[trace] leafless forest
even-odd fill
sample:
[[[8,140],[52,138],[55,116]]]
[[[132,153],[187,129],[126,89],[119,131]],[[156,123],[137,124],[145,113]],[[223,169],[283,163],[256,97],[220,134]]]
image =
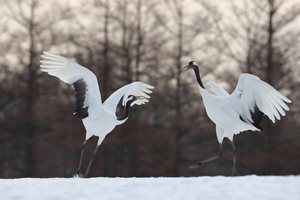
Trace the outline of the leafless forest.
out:
[[[100,148],[91,172],[91,176],[127,177],[132,176],[181,176],[230,175],[232,162],[230,142],[225,141],[225,155],[221,160],[204,165],[194,170],[189,170],[188,166],[197,161],[210,157],[218,152],[218,145],[215,133],[215,126],[206,115],[194,75],[190,72],[181,73],[180,69],[191,60],[201,63],[200,71],[205,84],[214,81],[221,84],[230,92],[234,89],[240,73],[244,72],[253,73],[274,86],[293,101],[287,116],[275,124],[265,118],[262,132],[242,133],[234,137],[238,151],[238,170],[240,175],[252,174],[273,175],[300,174],[300,35],[300,2],[296,0],[221,0],[84,0],[69,1],[41,0],[0,0],[0,178],[23,177],[70,177],[77,168],[81,144],[84,139],[84,128],[80,120],[72,115],[75,105],[73,88],[39,70],[40,55],[44,50],[75,59],[82,65],[92,70],[97,75],[103,100],[118,88],[133,81],[140,80],[155,86],[155,90],[149,103],[143,106],[136,106],[126,123],[118,127],[106,137]],[[90,138],[84,160],[85,167],[96,144],[94,138]]]

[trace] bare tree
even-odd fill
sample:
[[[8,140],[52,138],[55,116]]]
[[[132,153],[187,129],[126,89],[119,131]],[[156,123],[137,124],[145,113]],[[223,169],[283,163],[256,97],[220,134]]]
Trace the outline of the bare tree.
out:
[[[194,19],[190,16],[191,12],[188,12],[186,6],[190,1],[168,0],[164,0],[164,7],[157,7],[169,11],[167,12],[162,12],[158,9],[155,13],[156,18],[158,22],[168,35],[169,39],[167,46],[172,49],[169,50],[169,54],[171,62],[170,63],[174,68],[169,70],[173,73],[169,73],[172,77],[174,74],[175,80],[174,95],[172,95],[175,102],[174,103],[175,116],[174,121],[182,121],[182,96],[189,96],[187,95],[183,95],[183,86],[181,74],[181,69],[184,65],[183,61],[188,57],[192,55],[193,52],[197,50],[192,44],[198,38],[201,33],[205,33],[209,28],[209,23],[205,17],[197,14],[194,15],[198,17],[198,23],[202,23],[202,27],[193,26]],[[174,123],[175,141],[173,156],[173,175],[178,175],[178,166],[181,154],[180,149],[180,142],[182,138],[183,134],[183,125],[178,123]],[[200,5],[197,11],[202,10]],[[186,19],[189,19],[189,23]]]
[[[45,33],[55,26],[58,21],[62,20],[68,16],[68,12],[64,10],[58,15],[52,18],[47,17],[39,14],[42,7],[41,1],[37,0],[28,0],[26,1],[8,1],[4,3],[4,9],[5,13],[8,18],[8,23],[13,23],[16,25],[8,30],[9,37],[14,38],[13,44],[14,48],[10,48],[19,55],[23,55],[17,58],[19,66],[23,66],[19,78],[20,84],[24,88],[23,95],[26,97],[20,113],[23,126],[22,130],[24,135],[24,141],[25,163],[24,175],[33,177],[35,169],[34,141],[37,129],[35,122],[36,116],[35,104],[39,95],[39,73],[38,69],[40,52],[44,49],[47,49],[51,43],[45,42],[45,38],[48,37],[51,32]]]

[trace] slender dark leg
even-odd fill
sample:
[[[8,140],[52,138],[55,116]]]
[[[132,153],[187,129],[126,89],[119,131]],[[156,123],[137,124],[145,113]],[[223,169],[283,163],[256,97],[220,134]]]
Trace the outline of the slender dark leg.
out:
[[[220,150],[219,154],[213,157],[209,158],[205,160],[200,161],[188,167],[191,169],[192,169],[196,168],[205,163],[218,159],[221,157],[223,152],[222,151],[222,143],[220,143]]]
[[[87,140],[85,140],[82,145],[81,148],[80,158],[78,167],[76,173],[75,172],[74,176],[79,177],[83,177],[83,174],[81,173],[81,169],[83,157],[84,153],[85,147]]]
[[[97,145],[97,146],[93,153],[88,165],[85,175],[86,178],[88,174],[91,166],[96,156],[97,151],[100,145]]]
[[[234,176],[237,175],[236,164],[236,154],[237,154],[235,145],[233,141],[231,142],[233,153],[233,163],[232,174],[230,175]]]

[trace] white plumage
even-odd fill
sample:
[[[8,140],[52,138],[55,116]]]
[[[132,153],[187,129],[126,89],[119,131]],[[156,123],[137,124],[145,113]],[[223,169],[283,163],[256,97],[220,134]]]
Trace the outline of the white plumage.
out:
[[[96,153],[98,147],[102,142],[106,135],[113,130],[115,126],[124,123],[128,117],[129,107],[135,105],[141,105],[147,103],[154,87],[142,82],[134,82],[122,87],[116,91],[103,103],[101,97],[97,79],[93,72],[86,68],[64,57],[46,52],[44,52],[41,61],[41,71],[45,72],[60,79],[66,83],[73,84],[76,92],[76,98],[77,107],[74,114],[82,119],[86,132],[86,139],[83,145],[78,172],[80,173],[81,164],[83,151],[86,140],[93,136],[98,136],[98,144],[94,154]],[[122,118],[118,118],[115,114],[118,103],[122,97],[123,99],[122,105],[126,108],[126,113]],[[90,163],[86,175],[89,169],[91,162]]]
[[[220,144],[224,137],[228,137],[232,142],[234,135],[246,130],[259,131],[259,129],[253,125],[254,121],[252,118],[255,112],[255,106],[270,119],[275,124],[275,119],[280,120],[281,116],[285,116],[285,110],[288,111],[289,109],[285,102],[290,103],[292,102],[267,83],[261,80],[256,76],[244,73],[240,75],[238,83],[232,94],[230,95],[223,89],[215,83],[211,83],[212,89],[216,94],[216,95],[210,93],[201,87],[199,87],[207,113],[210,118],[216,125],[218,130],[217,135]]]
[[[224,89],[215,83],[211,82],[209,85],[215,94],[208,92],[205,88],[200,77],[198,64],[193,61],[192,60],[186,68],[187,69],[193,69],[195,73],[199,86],[199,88],[208,117],[216,124],[216,130],[217,138],[220,144],[220,151],[219,155],[207,160],[201,161],[191,166],[196,167],[202,164],[218,158],[222,155],[222,145],[223,139],[227,137],[231,141],[234,152],[234,164],[233,173],[236,173],[235,168],[235,149],[233,141],[233,136],[247,130],[256,131],[260,131],[261,128],[260,123],[265,114],[274,124],[276,119],[280,120],[281,116],[285,116],[289,108],[286,103],[291,103],[291,101],[276,90],[272,86],[258,78],[257,76],[245,73],[241,74],[236,87],[232,94],[228,94]]]

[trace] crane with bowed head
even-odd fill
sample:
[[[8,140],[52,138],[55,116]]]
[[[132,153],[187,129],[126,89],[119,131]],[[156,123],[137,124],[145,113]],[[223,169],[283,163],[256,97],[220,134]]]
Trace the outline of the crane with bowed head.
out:
[[[78,168],[74,176],[81,177],[87,177],[89,171],[98,149],[107,134],[111,132],[116,126],[124,123],[128,119],[130,107],[134,105],[141,105],[147,103],[153,88],[155,87],[142,82],[134,82],[122,87],[116,91],[107,99],[102,104],[102,101],[97,79],[94,73],[88,69],[64,57],[47,52],[44,52],[41,56],[41,66],[40,64],[41,71],[46,72],[51,75],[56,77],[68,84],[72,84],[74,87],[76,95],[76,108],[73,114],[78,117],[81,118],[86,131],[86,136],[81,148],[80,158]],[[97,136],[98,138],[97,146],[94,151],[90,160],[84,176],[81,172],[82,160],[86,142],[91,136]],[[125,108],[125,114],[120,117],[116,117],[116,108],[122,97],[123,99],[122,104]]]

